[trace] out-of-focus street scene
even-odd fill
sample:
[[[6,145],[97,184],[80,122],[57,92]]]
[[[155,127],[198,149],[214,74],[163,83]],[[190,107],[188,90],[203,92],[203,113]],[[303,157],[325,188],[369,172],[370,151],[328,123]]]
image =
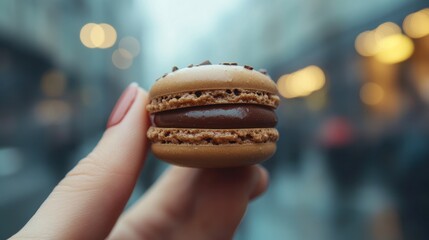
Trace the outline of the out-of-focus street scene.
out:
[[[279,239],[358,240],[363,239],[386,240],[412,240],[429,239],[429,1],[371,0],[352,1],[332,0],[240,0],[196,1],[149,0],[95,1],[1,0],[0,5],[0,239],[10,237],[28,221],[55,186],[76,163],[93,149],[104,131],[110,113],[122,91],[133,81],[148,90],[158,78],[175,66],[181,68],[208,60],[213,63],[230,62],[266,69],[277,85],[281,101],[277,112],[280,137],[275,155],[263,164],[270,174],[270,185],[266,193],[250,204],[234,238],[238,240]],[[168,165],[150,154],[127,207],[131,205],[153,184]]]

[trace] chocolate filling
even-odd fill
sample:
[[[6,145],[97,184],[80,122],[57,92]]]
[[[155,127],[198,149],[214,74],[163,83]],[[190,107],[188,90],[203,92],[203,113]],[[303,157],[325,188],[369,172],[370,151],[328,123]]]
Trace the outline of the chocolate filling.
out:
[[[236,104],[232,105],[213,105],[193,107],[172,110],[160,112],[151,115],[152,125],[157,127],[172,128],[197,128],[220,129],[249,128],[270,128],[275,127],[277,120],[274,110],[268,107],[248,104],[239,105]]]

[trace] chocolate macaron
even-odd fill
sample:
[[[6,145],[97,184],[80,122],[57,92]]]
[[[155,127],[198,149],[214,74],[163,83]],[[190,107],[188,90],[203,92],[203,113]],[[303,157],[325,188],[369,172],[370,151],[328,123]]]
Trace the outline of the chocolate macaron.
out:
[[[173,68],[173,72],[165,75],[155,83],[149,93],[150,102],[146,108],[150,112],[152,125],[146,134],[152,143],[151,149],[156,157],[172,164],[190,167],[205,168],[215,168],[241,166],[259,163],[269,158],[276,151],[276,142],[279,136],[278,132],[275,128],[277,120],[274,110],[279,104],[276,85],[264,71],[257,71],[248,66],[239,66],[234,63],[211,65],[209,61],[202,64],[181,69]]]

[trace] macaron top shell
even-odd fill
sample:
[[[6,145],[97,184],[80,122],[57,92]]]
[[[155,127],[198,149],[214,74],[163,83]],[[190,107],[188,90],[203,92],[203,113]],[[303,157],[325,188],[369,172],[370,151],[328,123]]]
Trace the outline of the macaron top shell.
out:
[[[257,71],[246,68],[242,66],[224,65],[201,65],[203,66],[198,66],[180,69],[168,74],[157,81],[153,86],[149,94],[149,98],[152,99],[166,95],[190,91],[207,90],[240,88],[245,89],[262,91],[273,94],[277,94],[276,86],[269,76]]]

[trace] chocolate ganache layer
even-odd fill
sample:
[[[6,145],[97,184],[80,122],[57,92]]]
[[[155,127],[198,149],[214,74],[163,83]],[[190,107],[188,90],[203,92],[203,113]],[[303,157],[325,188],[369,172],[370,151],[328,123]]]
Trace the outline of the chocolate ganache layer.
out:
[[[270,128],[275,127],[277,120],[274,110],[268,107],[248,104],[239,105],[236,104],[232,105],[213,105],[193,107],[178,109],[155,113],[151,115],[152,125],[157,127],[172,128],[195,128],[218,129],[251,128]]]

